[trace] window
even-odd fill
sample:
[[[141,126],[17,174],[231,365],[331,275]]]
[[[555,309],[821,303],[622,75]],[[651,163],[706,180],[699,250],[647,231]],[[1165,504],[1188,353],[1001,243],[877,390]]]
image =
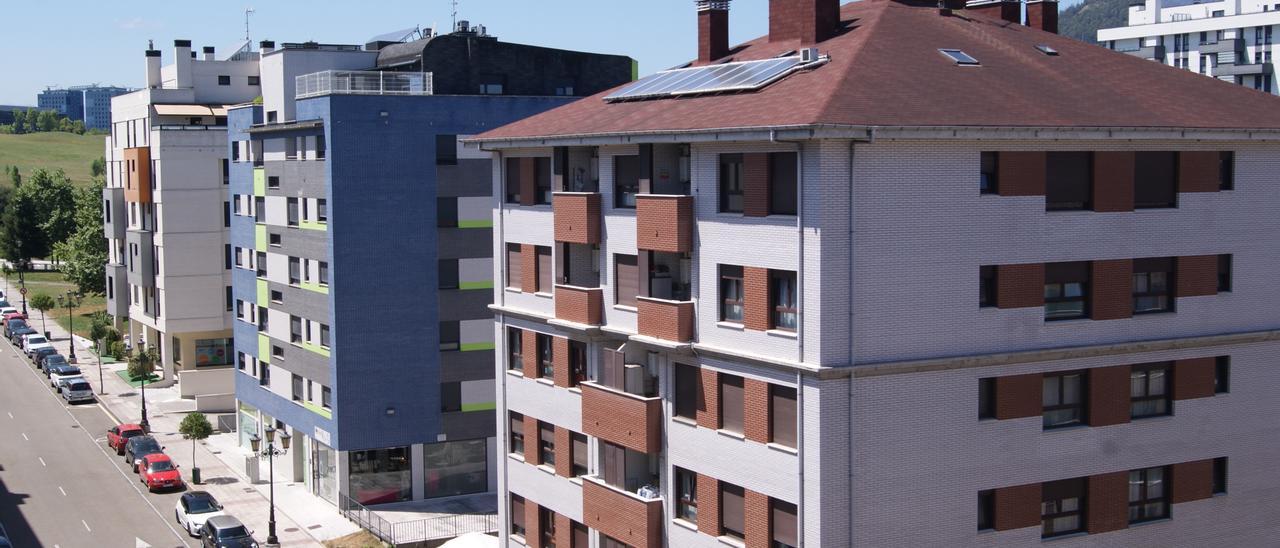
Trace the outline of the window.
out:
[[[1085,478],[1067,479],[1042,484],[1042,537],[1050,537],[1084,531],[1085,499]]]
[[[454,228],[458,226],[458,203],[457,198],[437,198],[437,227],[446,228]]]
[[[267,176],[267,188],[274,188],[278,189],[280,186],[280,178],[277,176]]]
[[[551,293],[553,290],[553,268],[551,248],[548,246],[535,246],[536,266],[536,274],[537,286],[535,291],[541,293]]]
[[[282,291],[272,290],[269,294],[269,298],[271,302],[278,303],[283,303],[283,295]]]
[[[505,203],[519,204],[521,201],[521,185],[520,181],[521,173],[520,158],[513,158],[507,158],[506,162],[504,178],[505,198]]]
[[[744,159],[742,154],[720,154],[719,159],[719,212],[742,213],[744,208]]]
[[[507,255],[506,268],[506,287],[517,290],[521,290],[522,286],[522,248],[521,244],[509,243],[506,246]]]
[[[321,395],[321,403],[323,408],[328,409],[332,409],[332,393],[331,388],[326,386],[322,386]]]
[[[978,419],[990,419],[995,418],[995,391],[996,382],[995,378],[983,378],[979,380],[979,402]]]
[[[745,541],[745,517],[744,492],[742,487],[722,482],[720,482],[720,521],[723,535]]]
[[[1177,172],[1177,152],[1158,152],[1144,151],[1135,153],[1135,191],[1134,198],[1135,208],[1171,208],[1177,205],[1176,176]]]
[[[614,174],[615,178],[614,185],[614,208],[636,208],[636,197],[639,191],[640,159],[638,155],[614,156]]]
[[[980,194],[995,194],[999,192],[998,165],[999,152],[984,151],[980,153]]]
[[[438,289],[458,289],[459,285],[458,259],[443,259],[438,261]]]
[[[439,351],[455,351],[460,349],[460,321],[444,321],[438,323],[439,329]]]
[[[323,286],[329,285],[329,276],[328,263],[324,261],[320,261],[318,264],[318,272],[319,284]]]
[[[488,488],[487,439],[475,439],[423,444],[423,467],[425,482],[424,498],[435,498],[485,492]]]
[[[254,212],[255,222],[260,223],[265,222],[266,213],[265,208],[265,197],[254,197]]]
[[[568,348],[569,382],[569,386],[573,387],[586,380],[587,348],[586,344],[580,341],[572,340],[568,340]]]
[[[1084,406],[1085,374],[1081,372],[1067,372],[1069,373],[1046,374],[1042,380],[1043,428],[1048,429],[1084,424]]]
[[[538,509],[539,529],[541,536],[541,546],[544,548],[555,548],[556,531],[555,528],[555,513],[548,509],[540,506]]]
[[[317,199],[317,221],[321,223],[327,223],[327,199],[320,198],[322,199]]]
[[[985,490],[978,493],[977,517],[977,527],[978,531],[994,529],[994,490]]]
[[[511,412],[509,414],[509,453],[518,454],[523,454],[524,450],[524,418],[522,414]]]
[[[980,267],[979,307],[992,307],[996,306],[997,279],[997,268],[993,265]]]
[[[540,463],[552,466],[555,464],[555,427],[551,424],[540,421],[538,422],[539,452]]]
[[[1228,457],[1218,457],[1213,460],[1212,469],[1213,480],[1212,494],[1227,494]]]
[[[639,270],[637,264],[637,256],[615,254],[615,302],[619,305],[631,307],[635,307],[637,303],[636,299],[639,291]]]
[[[440,385],[440,390],[441,412],[456,412],[461,411],[461,382],[442,382]]]
[[[743,270],[742,266],[720,265],[720,276],[721,306],[720,321],[741,323],[743,319]]]
[[[691,523],[697,524],[697,477],[695,473],[675,466],[676,510],[676,517]]]
[[[325,135],[322,133],[315,136],[316,141],[316,151],[315,158],[318,160],[325,159],[326,155],[326,146]]]
[[[585,434],[575,432],[571,432],[572,472],[571,470],[572,477],[579,477],[588,474],[589,469],[588,466],[589,459],[587,438]]]
[[[1136,314],[1166,312],[1172,311],[1174,302],[1172,287],[1173,275],[1173,258],[1156,258],[1154,259],[1138,259],[1133,262],[1134,271],[1132,275],[1133,312]]]
[[[247,76],[247,84],[251,86],[256,86],[260,85],[260,76]]]
[[[299,225],[299,202],[297,198],[291,198],[286,198],[287,226],[296,227]]]
[[[1167,474],[1164,466],[1129,471],[1129,522],[1134,523],[1168,517],[1168,502],[1164,480]]]
[[[771,384],[769,388],[769,400],[770,442],[792,448],[797,448],[797,388]]]
[[[526,535],[525,520],[525,501],[523,497],[512,493],[510,497],[511,534],[521,536]]]
[[[740,434],[743,432],[744,422],[744,397],[743,378],[733,375],[719,374],[719,401],[720,429]]]
[[[679,363],[674,363],[674,393],[673,412],[675,416],[692,420],[696,420],[697,392],[700,381],[699,371],[696,367]]]
[[[302,331],[302,321],[301,317],[290,315],[290,343],[299,343],[303,340]]]
[[[521,371],[523,366],[522,349],[522,330],[512,327],[507,327],[507,350],[508,354],[507,365],[507,370]]]
[[[301,280],[301,274],[300,276],[301,266],[300,259],[296,257],[288,257],[288,280],[290,285],[298,285]]]
[[[283,359],[285,352],[283,347],[273,345],[271,348],[271,355],[273,359]]]
[[[1051,211],[1060,210],[1083,210],[1091,208],[1092,180],[1092,152],[1048,152],[1046,160],[1047,169],[1046,178],[1046,209]]]
[[[268,362],[259,362],[259,386],[269,386],[270,382],[270,367]]]
[[[324,348],[330,348],[330,327],[324,324],[320,324],[320,346]]]
[[[216,78],[218,78],[218,85],[223,86],[227,86],[231,85],[231,75],[220,75]]]
[[[1230,356],[1219,356],[1215,358],[1214,389],[1214,394],[1222,394],[1230,392]]]
[[[303,379],[300,375],[292,374],[292,386],[291,395],[293,401],[303,401],[303,388],[304,384]]]
[[[588,529],[584,524],[574,521],[570,521],[571,525],[571,548],[588,548],[589,544],[589,534]],[[602,543],[607,537],[602,538]]]
[[[1132,368],[1130,374],[1131,418],[1135,419],[1154,416],[1159,416],[1171,414],[1171,393],[1169,389],[1170,369],[1168,364],[1155,365]]]
[[[798,190],[797,188],[798,170],[797,152],[782,152],[769,154],[770,185],[769,214],[774,215],[797,215]]]
[[[771,509],[770,513],[772,538],[771,548],[794,548],[798,546],[797,505],[774,499],[770,499]]]
[[[554,378],[553,342],[551,336],[540,333],[536,335],[536,344],[539,367],[539,376],[549,379]]]
[[[1234,190],[1234,151],[1224,151],[1219,153],[1219,190]]]
[[[551,162],[549,157],[539,157],[535,159],[535,204],[550,204],[552,200],[551,175]]]
[[[1068,263],[1050,263],[1046,265],[1045,272],[1046,279],[1044,292],[1046,320],[1062,320],[1088,317],[1088,301],[1090,266],[1088,262],[1072,262]]]
[[[796,273],[791,271],[781,271],[769,270],[770,284],[771,327],[780,330],[793,331],[797,330],[798,314],[796,287]]]
[[[458,161],[457,150],[457,136],[450,134],[437,134],[435,138],[436,145],[435,149],[436,155],[436,165],[457,165]]]
[[[294,137],[289,137],[284,139],[285,147],[285,158],[288,160],[293,160],[297,158],[298,150],[298,140]]]
[[[1230,292],[1232,289],[1232,278],[1233,256],[1230,254],[1220,254],[1218,257],[1217,282],[1217,292]]]
[[[282,242],[281,234],[269,234],[269,245],[276,247],[281,246]]]
[[[224,247],[224,268],[228,270],[232,269],[233,261],[233,257],[232,246],[229,244],[225,244]]]
[[[502,83],[485,83],[479,85],[479,94],[484,95],[502,95],[504,87]]]

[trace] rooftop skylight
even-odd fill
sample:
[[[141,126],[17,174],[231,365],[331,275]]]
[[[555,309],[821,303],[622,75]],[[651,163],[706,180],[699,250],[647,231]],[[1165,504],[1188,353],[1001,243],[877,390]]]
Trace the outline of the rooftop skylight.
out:
[[[958,65],[965,66],[978,66],[981,64],[977,59],[958,49],[939,49],[939,52],[948,57]]]

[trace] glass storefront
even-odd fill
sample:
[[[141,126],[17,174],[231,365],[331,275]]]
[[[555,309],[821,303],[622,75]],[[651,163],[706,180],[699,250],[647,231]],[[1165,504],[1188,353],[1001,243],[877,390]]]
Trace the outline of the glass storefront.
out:
[[[337,452],[326,445],[314,440],[309,440],[312,447],[311,471],[312,475],[312,489],[314,494],[336,505],[337,481]]]
[[[240,401],[238,410],[237,433],[239,446],[246,449],[251,449],[250,437],[259,433],[259,423],[257,417],[257,410],[253,407]]]
[[[195,341],[195,367],[227,365],[232,364],[233,349],[232,338],[220,338],[218,339],[199,339]],[[175,337],[175,346],[177,341]]]
[[[435,443],[424,445],[424,462],[425,498],[435,498],[483,492],[487,491],[487,439],[478,439]]]
[[[412,496],[411,455],[409,446],[395,448],[348,452],[349,467],[348,492],[353,499],[364,505],[389,503],[410,500]]]

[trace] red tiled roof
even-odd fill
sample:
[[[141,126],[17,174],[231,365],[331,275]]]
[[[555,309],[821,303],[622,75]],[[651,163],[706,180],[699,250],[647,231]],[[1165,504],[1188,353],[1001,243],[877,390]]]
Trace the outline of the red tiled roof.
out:
[[[480,141],[626,133],[823,125],[871,126],[1070,127],[1246,129],[1280,129],[1280,98],[1271,95],[1043,31],[963,11],[943,17],[935,6],[913,5],[892,0],[861,0],[841,7],[847,31],[817,45],[832,60],[824,66],[791,75],[763,89],[752,92],[608,103],[602,100],[608,91],[476,136]],[[800,47],[799,41],[771,42],[764,36],[735,48],[733,60],[766,59]],[[938,51],[941,47],[961,49],[980,61],[981,67],[958,66]],[[1061,53],[1050,57],[1034,48],[1042,43]]]

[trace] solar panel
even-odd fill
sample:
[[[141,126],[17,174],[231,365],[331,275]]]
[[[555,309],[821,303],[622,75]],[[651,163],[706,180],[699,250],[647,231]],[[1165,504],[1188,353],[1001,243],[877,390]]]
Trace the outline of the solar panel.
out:
[[[754,61],[737,62],[662,71],[641,79],[605,97],[608,102],[719,92],[752,90],[761,88],[799,69],[818,62],[803,63],[798,55]]]

